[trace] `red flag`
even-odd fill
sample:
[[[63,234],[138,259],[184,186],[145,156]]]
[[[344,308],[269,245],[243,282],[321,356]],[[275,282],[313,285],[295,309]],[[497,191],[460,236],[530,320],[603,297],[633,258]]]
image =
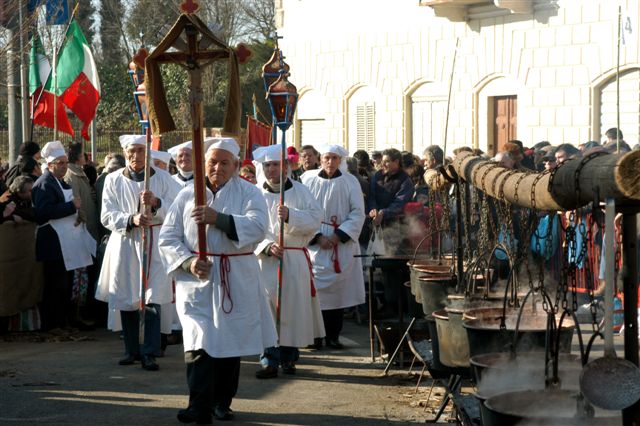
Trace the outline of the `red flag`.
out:
[[[32,100],[40,99],[35,107],[33,115],[33,119],[34,123],[45,127],[54,128],[54,115],[57,122],[57,130],[61,132],[69,134],[73,136],[74,132],[61,99],[58,98],[55,103],[53,93],[41,88],[39,88],[34,94]],[[54,114],[54,102],[56,105],[57,114]]]
[[[263,123],[248,115],[247,124],[247,148],[245,151],[245,158],[250,160],[253,159],[252,152],[259,147],[270,145],[271,141],[272,127]]]

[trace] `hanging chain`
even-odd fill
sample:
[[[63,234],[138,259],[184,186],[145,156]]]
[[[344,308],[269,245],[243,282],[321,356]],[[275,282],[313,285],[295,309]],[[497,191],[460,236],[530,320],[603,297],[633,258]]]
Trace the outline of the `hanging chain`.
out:
[[[460,196],[461,212],[457,213],[462,215],[464,226],[464,235],[465,245],[463,249],[463,256],[465,260],[470,260],[472,255],[471,250],[471,225],[469,208],[467,199],[468,199],[467,195],[468,185],[461,185],[460,192]]]

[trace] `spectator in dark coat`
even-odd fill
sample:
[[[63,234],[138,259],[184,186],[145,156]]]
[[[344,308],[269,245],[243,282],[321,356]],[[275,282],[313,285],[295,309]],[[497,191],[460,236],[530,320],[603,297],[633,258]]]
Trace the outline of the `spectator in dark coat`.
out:
[[[5,181],[7,186],[10,186],[12,182],[16,177],[21,175],[21,169],[26,161],[31,158],[37,162],[41,159],[39,145],[34,142],[28,141],[21,144],[19,148],[19,155],[15,163],[10,167],[5,176]]]
[[[403,212],[404,205],[412,199],[413,195],[413,184],[411,179],[407,173],[402,169],[402,155],[397,149],[388,149],[383,152],[382,169],[375,173],[371,181],[368,202],[368,215],[372,218],[374,225],[386,224],[399,219]]]
[[[70,201],[65,201],[65,195],[63,191],[71,191],[71,187],[62,180],[68,168],[68,158],[60,142],[49,142],[43,149],[47,162],[48,168],[33,186],[33,203],[37,222],[39,226],[36,237],[36,260],[43,262],[44,282],[43,300],[41,305],[42,329],[46,331],[55,328],[62,328],[67,327],[73,275],[66,270],[63,254],[58,234],[51,224],[49,220],[65,218],[76,213],[80,206],[80,198],[74,198]]]
[[[18,176],[13,181],[7,193],[0,197],[0,211],[4,212],[10,204],[14,205],[8,208],[12,211],[8,217],[0,217],[0,222],[11,220],[17,223],[25,221],[36,222],[35,214],[31,202],[32,188],[34,181],[27,176]]]

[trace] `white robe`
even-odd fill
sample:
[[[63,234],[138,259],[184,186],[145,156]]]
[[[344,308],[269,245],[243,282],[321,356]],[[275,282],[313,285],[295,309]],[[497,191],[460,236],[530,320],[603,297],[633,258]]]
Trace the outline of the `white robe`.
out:
[[[194,204],[193,187],[188,187],[181,191],[171,208],[160,233],[160,252],[167,271],[176,279],[176,306],[183,329],[184,351],[204,349],[211,357],[229,357],[261,354],[264,349],[276,345],[277,339],[274,321],[270,311],[268,297],[262,283],[259,264],[254,252],[258,243],[264,239],[268,221],[267,207],[260,191],[256,187],[236,176],[231,179],[214,195],[207,188],[207,205],[220,212],[232,215],[238,236],[238,241],[233,241],[222,231],[212,225],[207,226],[207,252],[228,255],[250,253],[246,255],[228,257],[229,267],[227,278],[233,304],[230,312],[224,312],[232,306],[225,296],[221,285],[220,256],[208,257],[213,262],[209,279],[201,280],[183,270],[181,266],[197,249],[197,226],[191,217]]]
[[[361,259],[353,256],[361,253],[358,238],[365,220],[364,202],[361,188],[356,178],[348,173],[344,173],[340,176],[332,179],[327,179],[317,176],[322,169],[306,171],[302,176],[302,182],[321,205],[323,213],[322,223],[317,232],[327,236],[333,235],[335,231],[333,225],[327,225],[335,215],[339,229],[347,234],[350,238],[347,242],[338,244],[338,257],[340,265],[341,273],[335,273],[332,249],[321,249],[319,244],[313,244],[310,248],[316,287],[318,292],[321,309],[326,310],[344,308],[358,305],[364,303],[365,299],[364,283]]]
[[[180,186],[180,190],[181,189],[188,186],[189,185],[193,186],[194,182],[194,180],[193,178],[186,181],[183,180],[178,177],[178,174],[176,174],[171,176],[174,181]]]
[[[318,298],[311,295],[311,273],[306,255],[302,250],[286,249],[284,253],[280,326],[279,333],[279,346],[304,347],[314,342],[314,338],[325,337],[325,331]],[[285,204],[289,209],[289,217],[285,224],[284,241],[285,247],[306,247],[319,227],[322,215],[320,206],[305,186],[289,179],[293,186],[285,191]],[[271,244],[278,241],[280,225],[277,210],[280,203],[280,195],[262,188],[269,212],[269,228],[266,236],[256,249],[262,272],[262,277],[269,295],[274,316],[277,300],[279,258],[269,256],[263,251]]]
[[[135,181],[125,176],[126,167],[109,175],[105,178],[102,200],[101,221],[104,226],[112,231],[108,241],[96,291],[96,299],[108,302],[110,309],[130,311],[139,309],[142,280],[141,271],[141,264],[143,256],[141,227],[134,227],[127,232],[127,224],[130,217],[138,213],[140,194],[143,190],[144,183]],[[161,224],[178,189],[168,173],[162,170],[154,168],[155,173],[149,178],[149,189],[161,202],[161,206],[157,211],[152,221],[151,234],[153,240],[148,285],[145,295],[145,303],[162,304],[173,301],[171,282],[164,270],[158,250],[158,236]],[[117,328],[118,320],[114,318],[113,328]]]

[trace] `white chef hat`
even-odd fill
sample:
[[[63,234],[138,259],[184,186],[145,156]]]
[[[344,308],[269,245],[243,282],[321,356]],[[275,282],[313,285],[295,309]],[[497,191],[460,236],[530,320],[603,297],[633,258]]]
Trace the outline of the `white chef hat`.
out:
[[[228,137],[215,137],[205,139],[205,143],[209,140],[211,140],[211,144],[208,148],[206,152],[208,152],[214,149],[222,149],[227,151],[234,155],[234,157],[238,160],[240,148],[234,138]]]
[[[171,157],[176,161],[177,159],[178,152],[182,149],[187,149],[191,150],[192,148],[192,141],[190,140],[170,148],[167,150]]]
[[[318,150],[319,151],[321,155],[327,153],[333,153],[338,155],[343,158],[348,156],[348,152],[346,149],[339,145],[331,144],[327,144],[320,146]]]
[[[193,150],[193,145],[191,140],[185,142],[170,148],[167,151],[176,162],[177,160],[177,155],[181,149],[186,149]],[[206,152],[210,145],[220,138],[210,137],[206,137],[203,141],[203,150]]]
[[[169,165],[171,158],[172,157],[170,153],[163,151],[161,151],[151,150],[151,156],[153,160],[157,159],[163,162],[168,165]]]
[[[272,161],[281,161],[282,153],[282,148],[280,144],[277,144],[264,147],[260,147],[254,150],[252,154],[253,156],[253,161],[261,163]]]
[[[55,159],[59,157],[66,156],[66,152],[61,142],[59,141],[51,141],[46,143],[41,151],[41,155],[46,161],[48,163],[55,161]]]
[[[146,135],[133,135],[129,134],[131,135],[122,135],[119,137],[119,141],[122,148],[126,148],[127,146],[137,144],[146,146]]]

